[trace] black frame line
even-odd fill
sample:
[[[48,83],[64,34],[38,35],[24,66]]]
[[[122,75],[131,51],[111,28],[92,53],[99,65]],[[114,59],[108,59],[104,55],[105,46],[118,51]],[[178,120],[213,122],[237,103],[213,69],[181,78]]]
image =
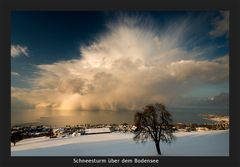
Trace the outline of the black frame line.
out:
[[[112,164],[73,164],[73,158],[82,158],[80,157],[11,157],[10,148],[10,127],[11,111],[10,107],[11,91],[11,75],[10,77],[11,63],[10,49],[11,43],[10,39],[11,33],[11,11],[25,11],[29,10],[33,11],[38,10],[44,11],[48,10],[55,11],[63,11],[96,10],[230,10],[230,33],[229,37],[230,47],[230,72],[229,76],[230,86],[230,137],[230,157],[159,157],[160,163],[158,164],[126,164],[132,166],[138,165],[141,166],[187,166],[191,167],[198,166],[204,166],[208,167],[219,166],[240,166],[240,150],[240,142],[239,131],[240,125],[239,114],[240,110],[239,95],[240,91],[239,89],[240,83],[239,78],[240,49],[239,45],[240,29],[240,2],[237,0],[213,0],[209,1],[205,0],[200,1],[184,0],[164,0],[160,1],[154,0],[150,0],[146,1],[142,0],[133,0],[129,1],[125,0],[114,1],[108,0],[84,0],[78,1],[70,0],[66,1],[60,0],[44,0],[40,1],[24,0],[0,0],[0,7],[0,68],[1,66],[0,75],[1,78],[0,83],[1,90],[0,111],[0,166],[6,167],[11,166],[22,166],[26,167],[35,166],[52,166],[95,166],[109,166]],[[83,157],[86,158],[93,158],[97,159],[108,158],[104,156],[98,156],[96,157]],[[113,156],[116,158],[135,158],[129,156],[123,157]],[[120,166],[124,164],[116,164],[113,166]],[[151,157],[142,157],[146,159]]]

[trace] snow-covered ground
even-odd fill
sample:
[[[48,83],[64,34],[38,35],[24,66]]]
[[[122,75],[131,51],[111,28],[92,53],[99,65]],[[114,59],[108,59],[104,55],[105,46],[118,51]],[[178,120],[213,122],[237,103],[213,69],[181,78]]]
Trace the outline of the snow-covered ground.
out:
[[[102,134],[86,135],[74,137],[62,138],[57,138],[51,139],[47,137],[41,137],[23,140],[17,143],[16,146],[11,145],[11,155],[14,156],[157,156],[155,145],[151,140],[145,143],[137,143],[132,139],[134,134],[126,133],[109,133],[107,134]],[[188,132],[179,132],[174,135],[178,138],[171,144],[161,143],[160,148],[161,146],[162,156],[229,156],[229,130],[221,130],[217,131]]]

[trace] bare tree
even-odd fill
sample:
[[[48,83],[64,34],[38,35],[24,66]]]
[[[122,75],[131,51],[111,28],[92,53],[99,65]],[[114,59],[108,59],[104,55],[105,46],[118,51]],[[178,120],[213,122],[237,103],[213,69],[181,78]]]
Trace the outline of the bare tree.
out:
[[[142,109],[145,111],[141,112],[137,112],[135,115],[135,125],[137,128],[135,132],[135,135],[133,139],[136,141],[141,141],[143,142],[150,138],[155,142],[156,148],[159,155],[161,155],[160,145],[160,141],[168,143],[171,143],[173,139],[175,139],[174,135],[173,134],[174,130],[173,128],[171,114],[167,111],[165,106],[162,104],[157,103],[153,104],[147,105]]]
[[[22,132],[15,132],[11,134],[11,141],[14,145],[15,146],[17,142],[23,139],[23,137],[21,133]]]

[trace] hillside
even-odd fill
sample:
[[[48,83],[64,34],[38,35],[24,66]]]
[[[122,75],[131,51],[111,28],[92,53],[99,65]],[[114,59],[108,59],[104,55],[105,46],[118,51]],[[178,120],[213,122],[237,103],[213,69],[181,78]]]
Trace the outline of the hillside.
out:
[[[18,142],[16,146],[11,146],[11,155],[14,156],[157,156],[157,154],[154,143],[150,141],[143,143],[137,143],[132,140],[133,134],[127,133],[110,133],[106,134],[102,134],[86,135],[74,137],[59,138],[51,139],[44,137],[35,138],[22,140],[23,141]],[[188,132],[181,132],[175,133],[176,137],[177,137],[176,141],[169,145],[170,144],[161,143],[162,156],[229,156],[229,130],[220,130],[218,131]]]

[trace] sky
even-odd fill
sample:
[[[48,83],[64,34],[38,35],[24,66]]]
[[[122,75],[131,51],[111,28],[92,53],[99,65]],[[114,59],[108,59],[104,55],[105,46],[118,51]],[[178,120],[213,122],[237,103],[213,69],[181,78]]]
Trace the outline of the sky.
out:
[[[13,11],[11,15],[11,110],[12,124],[27,122],[39,122],[48,123],[52,121],[56,124],[65,123],[73,124],[82,123],[131,122],[136,111],[140,110],[147,104],[158,102],[170,107],[228,107],[229,101],[229,11],[74,11]]]

